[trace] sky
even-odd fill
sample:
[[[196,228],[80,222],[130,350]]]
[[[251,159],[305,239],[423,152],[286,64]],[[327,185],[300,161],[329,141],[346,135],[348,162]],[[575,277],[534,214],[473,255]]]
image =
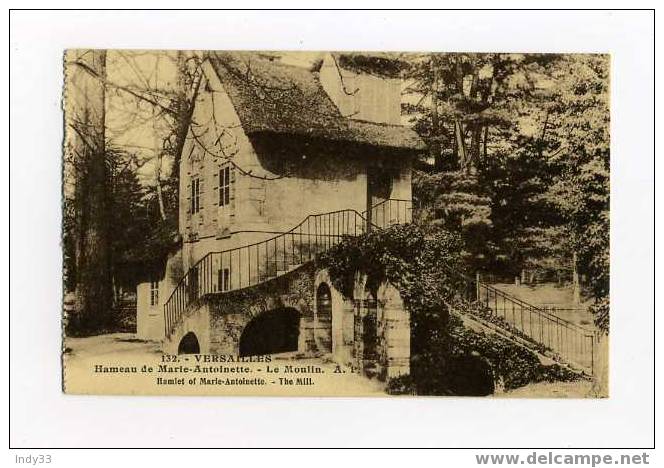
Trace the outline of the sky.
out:
[[[155,106],[138,100],[124,92],[115,90],[112,86],[108,88],[106,99],[106,133],[108,143],[134,153],[146,162],[139,172],[139,180],[145,185],[154,185],[156,181],[157,155],[160,151],[162,141],[168,135],[168,123],[164,117],[155,116]],[[107,80],[111,83],[139,90],[154,90],[154,96],[168,95],[175,91],[177,79],[176,55],[174,51],[138,50],[108,50],[107,55]],[[275,52],[274,55],[285,64],[307,68],[311,67],[315,61],[323,56],[324,52]],[[169,173],[172,161],[167,158],[162,158],[162,179]]]
[[[140,181],[146,185],[154,185],[156,180],[156,156],[168,131],[168,123],[164,117],[155,116],[156,109],[153,105],[139,100],[110,86],[107,90],[106,101],[106,133],[108,143],[134,153],[147,162],[139,172]],[[138,90],[153,90],[153,96],[165,96],[174,92],[176,85],[175,53],[171,51],[129,51],[109,50],[107,54],[107,80],[112,83]],[[171,162],[164,159],[162,169],[163,174],[168,174]]]

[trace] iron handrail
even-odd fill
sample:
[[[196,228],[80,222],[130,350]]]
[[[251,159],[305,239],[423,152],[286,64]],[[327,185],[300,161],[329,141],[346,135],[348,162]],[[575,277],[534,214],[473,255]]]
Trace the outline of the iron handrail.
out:
[[[526,302],[512,295],[492,286],[480,281],[479,284],[486,289],[491,291],[496,295],[504,298],[521,306],[529,308],[546,317],[572,328],[576,328],[587,333],[592,333],[591,331],[582,326],[562,318],[552,313],[547,310],[532,304]]]
[[[165,324],[165,333],[167,338],[183,313],[190,304],[204,295],[215,292],[225,292],[255,285],[276,277],[290,266],[297,266],[311,260],[322,248],[326,249],[337,243],[344,236],[355,236],[366,231],[368,223],[360,213],[353,209],[348,209],[309,215],[297,225],[287,231],[261,241],[216,252],[209,252],[194,264],[179,281],[164,304]],[[228,267],[228,272],[223,271],[224,266]],[[215,270],[219,276],[214,278]],[[245,275],[244,282],[242,276],[243,270]],[[302,252],[306,246],[306,255]],[[224,259],[229,262],[224,265]],[[284,267],[279,271],[279,265]],[[237,287],[230,287],[234,283]],[[312,247],[315,251],[312,256]]]
[[[191,267],[178,283],[164,305],[165,331],[167,338],[190,304],[207,294],[241,289],[263,283],[314,259],[316,255],[335,244],[344,236],[356,236],[374,228],[379,229],[392,225],[412,222],[411,200],[387,199],[360,213],[353,209],[348,209],[309,215],[297,225],[289,230],[264,240],[226,250],[208,253]],[[554,326],[557,339],[569,331],[585,338],[594,338],[592,331],[558,316],[445,265],[440,265],[450,273],[464,281],[467,294],[469,286],[473,286],[476,301],[481,303],[480,288],[486,291],[486,307],[491,311],[489,296],[493,296],[496,317],[500,318],[498,303],[499,296],[503,302],[503,320],[511,327],[533,342],[555,351],[568,360],[580,364],[587,357],[584,343],[580,355],[566,352],[567,348],[552,342],[550,327]],[[371,213],[381,209],[383,213],[382,223],[376,222]],[[592,373],[594,365],[594,340],[590,348],[590,368]],[[507,302],[512,306],[512,323],[507,319]],[[521,329],[514,316],[517,306],[521,315]],[[529,316],[529,331],[524,325],[524,310]],[[547,335],[545,340],[545,321],[548,325]],[[215,282],[214,271],[219,275]],[[235,265],[234,269],[234,253],[237,258]],[[225,257],[229,264],[223,265]],[[224,266],[228,266],[228,272],[224,271]],[[246,284],[242,281],[245,274]],[[392,210],[396,204],[396,213]]]
[[[225,254],[244,249],[249,248],[272,241],[285,235],[292,234],[293,231],[305,224],[309,218],[314,217],[338,213],[344,211],[351,211],[362,217],[360,213],[355,210],[337,210],[337,211],[326,213],[309,215],[300,223],[288,231],[279,233],[275,236],[267,239],[250,244],[248,244],[221,251],[217,251],[209,252],[197,262],[190,269],[195,267],[202,262],[204,258],[210,255],[216,255]],[[185,274],[180,280],[176,286],[176,288],[181,284],[186,276]],[[320,236],[333,236],[328,234],[317,234]],[[173,295],[174,291],[173,291],[166,302],[168,302]]]
[[[392,198],[381,201],[361,213],[366,218],[370,225],[378,228],[382,228],[396,224],[408,223],[412,221],[412,200]],[[382,214],[382,223],[376,220],[379,214]],[[393,208],[396,207],[396,214]],[[389,219],[386,218],[389,214]]]
[[[462,278],[468,282],[477,283],[482,287],[492,292],[497,295],[502,297],[523,307],[531,309],[543,315],[559,321],[574,328],[578,328],[578,329],[591,334],[593,332],[579,325],[562,318],[542,308],[524,301],[510,294],[470,276],[464,273],[456,271],[446,266],[445,267],[449,272]]]
[[[490,317],[496,317],[500,322],[505,324],[507,330],[553,352],[566,361],[594,373],[594,345],[595,335],[591,330],[564,319],[547,311],[513,296],[456,270],[443,266],[447,271],[461,279],[466,287],[460,291],[464,300],[470,303],[477,302],[483,305],[488,311]],[[502,300],[502,315],[499,305]],[[482,290],[486,291],[486,295],[482,294]]]

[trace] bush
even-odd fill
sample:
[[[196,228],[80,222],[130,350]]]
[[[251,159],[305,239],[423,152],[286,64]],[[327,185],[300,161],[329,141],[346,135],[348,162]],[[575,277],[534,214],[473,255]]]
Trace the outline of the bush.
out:
[[[487,335],[466,329],[458,318],[451,317],[447,304],[458,303],[457,296],[462,285],[454,271],[461,271],[461,245],[458,236],[442,229],[430,230],[416,224],[394,226],[355,237],[349,237],[318,257],[319,266],[327,268],[335,287],[347,296],[351,297],[356,271],[364,272],[375,284],[387,280],[398,289],[410,314],[411,324],[411,374],[388,381],[388,392],[392,394],[445,395],[487,395],[492,393],[498,384],[509,390],[526,384],[551,378],[570,379],[578,378],[576,374],[559,367],[554,370],[545,368],[534,353],[509,341],[493,335]]]
[[[432,379],[437,382],[438,370],[432,371],[444,358],[446,342],[446,332],[449,313],[446,304],[458,290],[458,280],[444,265],[459,269],[461,262],[459,237],[442,229],[428,230],[417,224],[405,224],[374,231],[358,237],[350,237],[319,256],[319,265],[327,268],[335,286],[347,296],[351,297],[356,271],[364,272],[374,284],[387,280],[398,289],[406,307],[410,310],[411,328],[411,372],[419,394],[423,387],[430,388],[428,382]],[[430,384],[437,389],[440,383]]]
[[[580,375],[566,368],[556,364],[546,366],[542,364],[535,353],[500,336],[481,332],[477,332],[467,329],[458,317],[451,317],[449,331],[451,355],[461,356],[480,355],[486,359],[492,370],[495,384],[503,386],[508,391],[533,383],[544,381],[572,381],[580,379]]]

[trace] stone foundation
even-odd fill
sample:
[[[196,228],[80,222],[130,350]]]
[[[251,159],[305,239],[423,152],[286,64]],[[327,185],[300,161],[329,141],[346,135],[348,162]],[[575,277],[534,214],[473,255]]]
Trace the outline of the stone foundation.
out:
[[[312,265],[308,265],[271,281],[249,288],[204,297],[185,316],[168,339],[164,341],[164,351],[176,354],[181,338],[192,331],[199,341],[201,353],[239,355],[244,332],[249,324],[273,313],[277,321],[282,310],[285,317],[293,317],[293,312],[299,315],[297,338],[292,350],[307,355],[329,355],[334,361],[360,370],[370,376],[385,380],[407,374],[410,369],[410,316],[397,289],[386,281],[369,288],[367,275],[357,274],[352,298],[347,297],[335,288],[326,270],[315,270]]]

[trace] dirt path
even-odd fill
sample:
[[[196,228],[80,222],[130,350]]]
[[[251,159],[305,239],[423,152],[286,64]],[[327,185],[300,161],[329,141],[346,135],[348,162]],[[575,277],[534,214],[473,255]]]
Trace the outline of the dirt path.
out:
[[[261,395],[280,396],[287,395],[310,396],[385,396],[384,383],[353,372],[350,368],[338,366],[328,360],[317,358],[298,358],[291,354],[273,355],[270,362],[235,362],[236,357],[224,356],[225,362],[199,362],[194,355],[180,356],[176,363],[164,363],[158,342],[138,340],[131,334],[111,334],[92,337],[66,339],[65,368],[65,385],[68,393],[83,394],[183,395]],[[190,368],[189,372],[180,371],[168,372],[159,369],[165,365],[170,369],[176,369],[180,366]],[[194,371],[197,365],[201,371]]]
[[[594,397],[592,389],[592,382],[587,380],[580,380],[572,382],[543,382],[531,384],[525,386],[511,391],[497,393],[492,396],[496,398],[589,398]]]
[[[273,356],[270,363],[248,363],[241,366],[250,368],[249,372],[242,374],[216,373],[186,374],[186,378],[228,378],[232,379],[245,378],[250,380],[263,379],[266,385],[198,385],[192,386],[185,384],[163,385],[157,384],[157,378],[172,379],[185,376],[185,374],[153,373],[140,373],[141,366],[150,366],[156,369],[163,362],[159,342],[138,340],[130,333],[66,339],[65,368],[65,380],[68,393],[83,394],[181,395],[260,395],[281,396],[285,395],[310,396],[385,396],[384,383],[353,372],[347,367],[338,367],[328,359],[298,358],[292,353]],[[582,398],[593,397],[592,381],[581,380],[576,382],[544,383],[531,384],[512,391],[495,393],[493,398]],[[95,373],[95,366],[107,366],[138,367],[139,373]],[[296,384],[297,378],[312,377],[313,385]],[[186,363],[190,367],[196,363],[192,355]],[[280,383],[279,378],[290,380],[292,384]],[[236,363],[225,363],[226,367],[234,367]],[[304,372],[312,369],[321,371],[316,373]],[[272,371],[278,368],[278,372],[268,372],[267,364]],[[221,364],[208,363],[207,367]]]

